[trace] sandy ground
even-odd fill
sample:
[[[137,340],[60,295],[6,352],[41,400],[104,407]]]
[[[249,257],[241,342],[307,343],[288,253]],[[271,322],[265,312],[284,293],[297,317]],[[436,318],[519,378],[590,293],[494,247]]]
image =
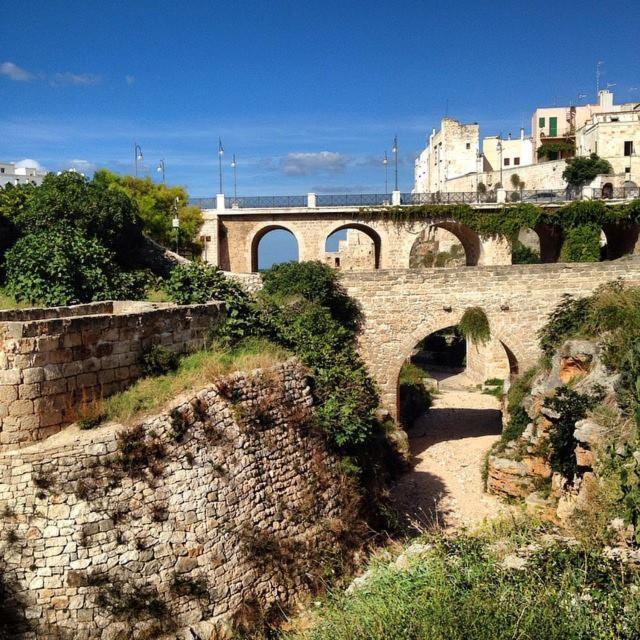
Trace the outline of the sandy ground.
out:
[[[428,528],[439,525],[447,529],[470,527],[497,514],[505,508],[497,499],[484,493],[481,471],[485,453],[498,438],[501,431],[501,419],[498,401],[492,396],[483,394],[472,386],[463,373],[441,379],[439,392],[431,409],[417,421],[409,432],[411,452],[414,458],[415,467],[398,481],[392,490],[392,497],[397,509],[411,521]]]

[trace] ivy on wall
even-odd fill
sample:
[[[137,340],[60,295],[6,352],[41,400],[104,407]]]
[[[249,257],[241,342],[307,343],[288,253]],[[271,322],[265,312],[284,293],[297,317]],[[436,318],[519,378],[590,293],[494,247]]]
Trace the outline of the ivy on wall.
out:
[[[461,223],[483,237],[504,236],[508,238],[517,237],[519,231],[526,228],[534,229],[540,225],[551,225],[561,230],[564,237],[571,240],[571,248],[565,252],[566,261],[581,261],[581,256],[588,256],[587,261],[597,260],[594,228],[600,229],[606,224],[637,224],[640,220],[640,199],[608,207],[604,202],[591,200],[577,201],[559,207],[541,207],[526,203],[521,203],[488,209],[476,209],[466,204],[431,204],[396,207],[388,207],[384,209],[362,209],[359,213],[359,217],[364,220],[385,220],[397,223],[411,224],[417,222],[441,220],[450,220]],[[584,247],[578,246],[584,241]]]

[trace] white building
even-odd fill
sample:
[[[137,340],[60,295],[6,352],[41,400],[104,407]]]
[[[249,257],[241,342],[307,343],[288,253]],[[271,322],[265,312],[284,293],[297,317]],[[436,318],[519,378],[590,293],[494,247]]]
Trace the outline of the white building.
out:
[[[533,142],[531,137],[525,137],[524,128],[521,128],[519,138],[512,138],[510,133],[506,139],[502,139],[498,136],[493,136],[485,137],[482,142],[483,166],[483,171],[498,171],[500,167],[507,168],[529,165],[533,163]]]
[[[531,123],[532,136],[536,152],[539,147],[546,143],[554,143],[565,142],[571,145],[575,142],[576,132],[580,129],[597,114],[632,111],[640,107],[639,103],[632,103],[614,104],[614,94],[607,90],[601,90],[598,95],[598,103],[575,106],[551,107],[537,108],[533,113]],[[553,160],[570,157],[573,153],[562,152],[553,154],[548,159]],[[537,153],[534,157],[534,162],[538,162]],[[546,160],[542,157],[541,162]]]
[[[612,112],[594,114],[576,133],[576,155],[585,156],[595,153],[609,161],[613,170],[613,176],[617,177],[618,186],[624,185],[634,187],[640,185],[640,103],[632,109],[625,111],[619,110]]]
[[[0,187],[4,187],[5,185],[10,183],[16,185],[30,183],[34,185],[40,185],[47,172],[41,170],[36,167],[17,167],[15,163],[0,161]]]
[[[442,118],[440,131],[433,129],[430,135],[426,149],[419,155],[415,162],[414,177],[414,192],[421,193],[432,193],[446,190],[446,184],[448,180],[477,171],[480,158],[479,149],[479,127],[478,123],[464,124],[452,118]]]

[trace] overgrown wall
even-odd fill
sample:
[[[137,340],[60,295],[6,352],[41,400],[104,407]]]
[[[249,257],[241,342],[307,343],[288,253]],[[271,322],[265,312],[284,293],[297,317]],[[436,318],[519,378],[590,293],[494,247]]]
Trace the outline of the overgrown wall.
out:
[[[108,396],[124,388],[141,375],[140,361],[145,349],[154,344],[159,344],[177,352],[188,352],[203,346],[209,334],[224,318],[223,303],[181,306],[136,302],[101,302],[92,304],[46,309],[31,309],[0,312],[0,450],[28,444],[50,436],[75,419],[78,406],[95,397]]]
[[[349,494],[338,471],[336,460],[326,451],[323,440],[308,429],[312,399],[303,370],[293,360],[268,370],[234,375],[172,404],[165,412],[123,432],[122,426],[113,425],[83,432],[71,427],[42,443],[4,454],[0,459],[0,509],[4,510],[2,541],[6,577],[17,582],[17,596],[26,606],[24,613],[31,630],[15,637],[47,639],[60,637],[73,639],[156,638],[190,629],[196,634],[177,637],[211,638],[214,627],[234,624],[288,604],[304,593],[331,567],[353,525]],[[134,598],[143,594],[142,604]]]

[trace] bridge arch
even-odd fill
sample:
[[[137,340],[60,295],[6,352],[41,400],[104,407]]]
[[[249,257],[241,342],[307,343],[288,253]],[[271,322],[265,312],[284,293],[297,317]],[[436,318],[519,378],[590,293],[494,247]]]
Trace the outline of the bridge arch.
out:
[[[607,260],[614,260],[622,257],[626,255],[635,253],[639,247],[640,226],[636,223],[619,222],[617,223],[610,223],[603,225],[602,230],[606,239],[605,253],[604,258]]]
[[[426,236],[430,233],[432,229],[440,228],[450,233],[455,236],[464,249],[466,266],[473,266],[478,265],[481,259],[482,251],[482,243],[479,235],[467,226],[454,220],[448,219],[432,220],[427,227],[423,229],[411,245],[407,259],[407,265],[411,265],[415,260],[415,256],[418,246],[426,240]]]
[[[250,270],[256,273],[259,269],[259,246],[262,239],[271,232],[277,230],[282,230],[288,232],[295,239],[298,252],[298,261],[302,259],[302,244],[301,239],[295,228],[291,228],[286,225],[278,223],[265,223],[257,228],[252,235],[248,239],[248,250],[250,257]]]
[[[494,377],[508,379],[519,372],[523,365],[528,362],[526,352],[508,326],[503,326],[502,322],[488,314],[491,336],[489,343],[481,344],[467,343],[467,371],[472,379],[479,383]],[[403,365],[409,360],[417,345],[428,336],[458,324],[464,312],[464,307],[456,312],[440,313],[427,317],[417,325],[415,329],[403,337],[396,353],[390,355],[384,366],[387,373],[386,385],[384,380],[379,380],[388,407],[395,407],[395,417],[399,416],[400,408],[399,380]],[[485,360],[486,368],[479,366]]]
[[[321,247],[319,247],[319,255],[326,255],[327,251],[326,246],[327,242],[332,235],[341,231],[352,229],[360,232],[366,235],[373,243],[373,249],[372,264],[368,268],[379,269],[381,264],[382,241],[379,233],[368,225],[356,222],[342,223],[335,224],[326,231],[323,239],[321,239]]]

